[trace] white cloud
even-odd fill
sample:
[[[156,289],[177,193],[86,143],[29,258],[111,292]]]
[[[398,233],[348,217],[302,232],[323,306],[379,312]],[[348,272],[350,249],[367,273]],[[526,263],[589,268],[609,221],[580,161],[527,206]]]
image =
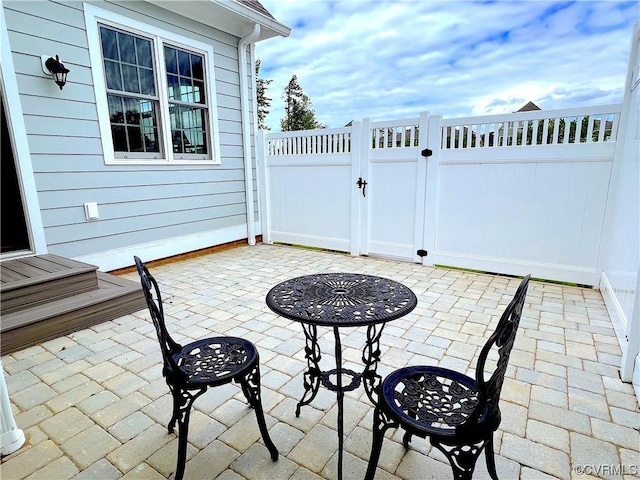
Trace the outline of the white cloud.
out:
[[[369,117],[376,120],[418,116],[421,111],[440,113],[449,117],[514,111],[529,100],[546,109],[620,102],[625,78],[632,24],[640,19],[638,3],[634,1],[564,2],[520,1],[475,2],[463,1],[441,1],[305,0],[262,0],[263,4],[279,21],[293,28],[290,36],[258,43],[257,52],[262,61],[261,77],[273,80],[268,93],[273,99],[267,123],[277,132],[284,113],[281,93],[293,74],[297,75],[300,85],[313,102],[318,120],[331,127],[340,127],[350,121]]]

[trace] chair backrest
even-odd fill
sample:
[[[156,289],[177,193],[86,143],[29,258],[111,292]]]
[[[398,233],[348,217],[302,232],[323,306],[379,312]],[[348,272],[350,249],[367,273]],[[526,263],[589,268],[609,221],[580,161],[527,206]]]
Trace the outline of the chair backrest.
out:
[[[486,419],[498,419],[499,411],[498,405],[505,374],[508,366],[509,357],[513,346],[521,317],[528,286],[530,275],[526,275],[520,284],[513,299],[506,308],[501,317],[495,330],[486,343],[481,351],[476,368],[476,380],[480,394],[478,407],[483,410],[480,414]],[[485,376],[485,368],[488,356],[492,349],[497,349],[497,357],[495,368],[487,380]]]
[[[164,375],[180,375],[180,370],[173,358],[173,354],[181,350],[182,346],[173,340],[166,328],[161,294],[156,280],[150,273],[145,264],[136,256],[134,256],[137,270],[140,277],[143,290],[161,348],[165,370]]]

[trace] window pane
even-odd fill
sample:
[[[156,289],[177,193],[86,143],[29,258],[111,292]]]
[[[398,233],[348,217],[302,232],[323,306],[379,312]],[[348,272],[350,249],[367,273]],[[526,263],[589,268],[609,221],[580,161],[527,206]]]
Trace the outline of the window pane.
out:
[[[137,63],[136,62],[135,47],[134,40],[134,36],[120,32],[117,33],[121,61],[133,64]]]
[[[128,152],[127,145],[126,132],[124,126],[120,126],[112,125],[112,134],[114,147],[114,151],[119,152]]]
[[[205,83],[203,68],[204,64],[204,56],[176,48],[169,47],[165,47],[168,86],[170,99],[195,104],[206,104]],[[178,76],[174,75],[178,69]]]
[[[108,103],[110,119],[111,124],[124,124],[124,110],[123,105],[122,98],[117,96],[112,95],[108,95]]]
[[[113,138],[114,150],[118,152],[161,152],[160,148],[157,109],[158,102],[148,100],[108,95],[108,99]]]
[[[177,52],[175,49],[165,46],[164,51],[165,57],[165,61],[167,73],[171,73],[178,74],[177,61]]]
[[[143,133],[145,148],[145,152],[160,152],[159,145],[157,138],[157,129],[149,128],[151,129],[143,129]]]
[[[196,151],[194,153],[202,154],[206,154],[207,152],[207,147],[206,143],[204,139],[204,133],[201,131],[197,131],[199,132],[194,132],[194,143]]]
[[[170,122],[172,130],[176,129],[180,129],[182,127],[181,116],[181,107],[176,105],[170,105]]]
[[[118,52],[116,40],[116,32],[112,30],[108,29],[104,27],[100,27],[100,32],[103,55],[103,58],[118,60]]]
[[[199,55],[191,54],[192,70],[192,74],[195,79],[202,80],[204,79],[203,66],[203,57]]]
[[[199,109],[197,110],[198,122],[199,128],[203,130],[204,131],[206,130],[207,120],[207,110],[203,109]]]
[[[123,64],[122,66],[123,74],[123,90],[129,92],[136,93],[140,93],[139,85],[138,80],[138,70],[136,67]]]
[[[206,154],[208,150],[206,142],[206,109],[195,108],[173,105],[171,107],[171,122],[173,145],[174,153],[197,154]]]
[[[120,67],[119,63],[107,60],[104,60],[105,71],[107,88],[109,89],[122,90],[122,84]]]
[[[184,51],[180,50],[178,52],[178,57],[179,71],[180,75],[191,77],[190,60],[190,54]]]
[[[124,98],[125,114],[125,118],[126,124],[130,125],[132,124],[139,125],[140,121],[139,100],[132,98]]]
[[[181,117],[181,122],[182,126],[184,129],[188,129],[193,128],[194,125],[192,124],[191,120],[192,114],[191,110],[187,109],[188,108],[184,108],[180,111],[182,112]]]
[[[199,103],[204,104],[205,102],[205,95],[204,82],[196,81],[194,81],[194,87],[193,85],[194,93],[194,100],[193,98],[194,103]]]
[[[142,130],[138,127],[127,127],[127,131],[130,148],[129,151],[132,152],[144,152],[144,140],[142,136]]]
[[[153,69],[153,48],[151,40],[101,26],[100,30],[102,38],[103,50],[109,55],[116,58],[103,58],[107,89],[153,96],[157,96],[155,73]]]
[[[151,68],[153,67],[151,43],[149,40],[137,37],[136,38],[137,60],[138,65],[139,65]]]
[[[168,74],[167,77],[168,89],[168,93],[169,99],[176,100],[181,100],[181,97],[179,89],[179,80],[177,76]]]
[[[144,68],[139,68],[140,82],[140,93],[147,95],[155,95],[155,83],[153,70],[148,69]]]
[[[188,145],[188,139],[184,136],[184,132],[181,130],[172,130],[173,148],[174,153],[185,153],[185,143],[183,140],[183,136]]]
[[[179,77],[180,81],[181,100],[187,102],[194,103],[193,94],[193,89],[191,83],[191,78]]]

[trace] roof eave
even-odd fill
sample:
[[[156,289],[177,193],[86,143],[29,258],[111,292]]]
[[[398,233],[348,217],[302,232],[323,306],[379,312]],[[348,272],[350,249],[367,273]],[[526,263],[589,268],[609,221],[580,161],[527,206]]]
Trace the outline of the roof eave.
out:
[[[279,36],[288,37],[292,29],[270,17],[239,3],[226,0],[198,0],[194,1],[188,0],[146,0],[147,2],[174,13],[213,27],[236,36],[241,37],[249,33],[256,23],[261,26],[261,32],[256,42]]]

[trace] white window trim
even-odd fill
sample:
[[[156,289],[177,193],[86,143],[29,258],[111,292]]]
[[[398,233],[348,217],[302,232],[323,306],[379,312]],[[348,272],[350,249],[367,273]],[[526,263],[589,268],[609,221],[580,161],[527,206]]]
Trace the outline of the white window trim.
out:
[[[219,125],[216,93],[212,87],[215,83],[214,53],[212,45],[189,38],[85,3],[83,4],[90,59],[104,160],[106,165],[152,165],[221,164]],[[159,112],[164,158],[157,159],[141,158],[116,158],[113,145],[107,98],[107,93],[98,24],[100,23],[146,37],[152,36],[159,40],[154,42],[156,61],[161,62],[164,57],[161,43],[164,42],[205,55],[205,83],[209,121],[209,142],[211,153],[211,159],[174,158],[169,125],[169,104],[167,94],[166,76],[163,69],[156,65],[160,72],[157,76],[160,80],[158,87],[160,100]]]

